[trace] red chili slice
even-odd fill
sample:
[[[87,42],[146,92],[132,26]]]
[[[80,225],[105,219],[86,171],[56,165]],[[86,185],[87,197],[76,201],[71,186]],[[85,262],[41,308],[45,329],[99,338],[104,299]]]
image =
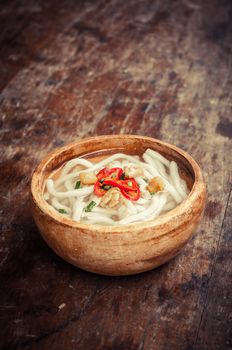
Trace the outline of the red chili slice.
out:
[[[129,178],[125,180],[120,180],[120,184],[125,188],[126,188],[127,191],[135,191],[139,189],[139,188],[138,184],[134,178]]]
[[[130,178],[126,180],[116,180],[108,179],[109,178],[105,179],[104,184],[109,185],[115,187],[117,187],[122,190],[127,191],[136,191],[140,188],[139,187],[137,183],[134,178]]]
[[[138,191],[127,191],[121,190],[122,195],[127,199],[133,201],[137,201],[139,199],[140,195],[140,189],[136,190]]]
[[[109,172],[107,168],[104,168],[102,169],[98,172],[96,176],[98,180],[100,180],[108,176]]]
[[[113,168],[108,170],[107,168],[103,168],[98,172],[96,176],[97,176],[98,180],[106,179],[107,178],[111,178],[117,180],[119,179],[123,172],[123,169],[121,168]]]
[[[103,196],[106,192],[107,191],[102,188],[102,184],[98,181],[97,181],[94,186],[94,193],[98,196]]]
[[[111,179],[117,180],[119,179],[123,172],[123,169],[121,168],[113,168],[109,170],[109,174],[108,177],[113,178]]]
[[[102,196],[108,191],[104,189],[103,186],[106,185],[119,188],[123,196],[128,199],[134,201],[138,200],[140,196],[140,191],[138,183],[136,182],[134,178],[129,178],[124,180],[120,180],[120,178],[123,173],[123,169],[121,168],[113,168],[108,170],[107,168],[104,168],[99,171],[97,175],[96,174],[98,181],[95,183],[94,188],[94,193],[98,196]]]

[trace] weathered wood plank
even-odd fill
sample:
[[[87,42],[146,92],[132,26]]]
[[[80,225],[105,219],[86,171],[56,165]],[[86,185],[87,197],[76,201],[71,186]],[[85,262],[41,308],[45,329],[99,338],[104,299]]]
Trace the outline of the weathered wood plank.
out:
[[[59,32],[64,30],[65,26],[69,24],[71,14],[75,14],[76,18],[81,18],[82,13],[85,11],[85,6],[79,1],[67,1],[64,7],[61,2],[51,1],[43,3],[24,1],[19,1],[11,1],[5,2],[4,6],[0,6],[0,68],[0,91],[9,83],[12,78],[16,76],[19,71],[24,68],[29,66],[33,62],[43,62],[47,60],[46,49],[53,41]],[[52,11],[55,7],[56,11]]]
[[[232,225],[232,197],[230,192],[230,196],[227,206],[220,237],[217,248],[217,252],[215,256],[215,263],[210,278],[206,302],[203,311],[201,322],[199,326],[199,331],[197,335],[195,349],[232,349],[232,296],[231,292],[232,282],[232,272],[231,268],[232,250],[231,245],[232,247],[231,229]]]

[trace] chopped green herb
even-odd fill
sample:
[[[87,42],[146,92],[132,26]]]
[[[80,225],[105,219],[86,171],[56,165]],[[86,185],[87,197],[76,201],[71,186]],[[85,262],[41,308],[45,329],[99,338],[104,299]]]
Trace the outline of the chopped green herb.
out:
[[[105,178],[101,178],[103,179],[99,180],[100,183],[103,183],[105,180]]]
[[[104,185],[101,187],[105,190],[108,190],[112,187],[108,185]]]
[[[116,178],[116,173],[112,173],[111,176],[112,178]]]
[[[75,189],[79,189],[81,186],[81,181],[77,181],[75,187]]]
[[[150,192],[151,195],[153,195],[157,192],[152,191],[154,192]]]
[[[120,180],[125,180],[125,173],[122,173],[121,177],[120,175]]]
[[[64,209],[58,209],[58,212],[62,214],[67,214],[66,210]]]
[[[127,181],[129,182],[127,183],[129,187],[132,187],[133,185],[131,181]]]
[[[144,178],[142,179],[147,183],[148,183],[148,179]]]
[[[92,201],[91,201],[84,210],[86,211],[84,212],[91,212],[94,207],[96,204],[96,202]]]

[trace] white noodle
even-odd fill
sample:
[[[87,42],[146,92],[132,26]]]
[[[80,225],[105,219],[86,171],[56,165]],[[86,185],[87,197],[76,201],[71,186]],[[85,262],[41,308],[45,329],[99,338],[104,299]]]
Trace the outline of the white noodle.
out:
[[[182,198],[177,191],[172,185],[167,182],[166,183],[166,189],[170,194],[176,202],[178,204],[182,202]]]
[[[150,216],[154,217],[159,214],[163,207],[166,201],[166,195],[164,194],[160,194],[162,195],[154,195],[151,201],[151,205],[145,210],[135,215],[132,215],[127,218],[121,220],[118,222],[122,225],[126,225],[132,223],[136,221],[144,221],[142,220],[152,217]],[[159,198],[156,197],[160,196],[159,197]]]
[[[137,210],[137,212],[140,212],[144,210],[144,206],[137,204],[135,204],[135,206]]]
[[[74,221],[75,220],[79,221],[81,218],[84,206],[83,199],[84,198],[81,197],[77,198],[73,206],[73,213],[72,217]]]
[[[163,208],[163,211],[168,211],[176,207],[176,203],[174,201],[170,201],[166,203]]]
[[[151,198],[151,195],[149,191],[145,188],[141,193],[141,198],[148,200],[152,199]]]
[[[131,156],[124,154],[119,153],[117,154],[110,156],[112,157],[107,158],[87,169],[79,171],[66,175],[63,177],[62,177],[55,182],[55,186],[57,186],[67,180],[78,177],[79,174],[82,173],[89,172],[93,172],[97,170],[102,168],[111,162],[117,159],[124,159],[129,160],[129,161],[144,167],[149,170],[150,173],[153,174],[153,170],[151,166],[150,165],[137,160],[138,159],[133,159],[133,156]]]
[[[93,193],[92,193],[89,199],[89,202],[94,201],[96,206],[96,207],[94,207],[95,209],[100,203],[101,199],[102,198],[97,196]]]
[[[88,221],[93,222],[91,223],[104,224],[114,225],[115,223],[115,221],[108,217],[104,216],[100,216],[100,215],[96,213],[97,214],[93,213],[85,213],[84,217],[88,219]]]
[[[87,223],[103,225],[126,225],[138,222],[152,220],[163,212],[173,209],[187,196],[188,190],[187,186],[184,180],[180,178],[177,164],[173,161],[169,161],[157,152],[149,149],[142,155],[143,161],[137,156],[131,156],[120,153],[115,154],[97,163],[93,163],[83,158],[76,158],[68,161],[62,169],[59,178],[55,181],[51,178],[47,180],[44,198],[49,203],[57,210],[64,210],[63,215],[77,221],[82,221]],[[79,173],[86,173],[90,172],[95,174],[106,166],[109,170],[115,167],[124,168],[129,165],[131,166],[138,165],[143,168],[144,176],[136,176],[135,180],[140,187],[140,198],[136,201],[132,201],[127,199],[122,196],[121,204],[116,207],[110,208],[102,208],[100,203],[102,197],[96,196],[94,192],[94,186],[90,185],[75,189],[75,185],[79,178]],[[147,188],[147,181],[157,176],[163,179],[164,185],[164,191],[151,195]]]
[[[53,197],[51,201],[51,203],[54,208],[58,210],[61,209],[62,211],[62,209],[66,211],[69,215],[71,213],[71,209],[65,205],[60,203],[57,199]]]
[[[67,162],[63,168],[60,175],[62,177],[68,173],[73,167],[77,165],[81,165],[87,168],[91,167],[93,164],[89,161],[85,159],[80,158],[76,158]]]
[[[145,152],[145,154],[149,155],[154,158],[158,160],[162,163],[169,168],[170,164],[170,161],[168,160],[160,154],[157,152],[153,150],[149,149],[148,148]]]
[[[71,191],[75,188],[74,187],[71,182],[72,181],[68,180],[64,182],[64,187],[67,189],[65,190]]]
[[[74,187],[71,182],[71,180],[68,180],[64,182],[64,186],[68,191],[72,191],[74,188]],[[71,206],[73,206],[75,199],[72,197],[70,197],[69,200]]]
[[[121,167],[124,168],[130,164],[131,163],[127,160],[123,160],[121,163]]]
[[[102,208],[98,206],[97,206],[93,208],[92,212],[95,213],[99,213],[108,215],[112,216],[114,215],[118,215],[118,211],[116,209],[110,208]]]
[[[68,206],[70,205],[70,202],[69,198],[63,198],[65,199],[60,199],[59,201],[60,203],[65,205]]]
[[[154,168],[153,173],[153,175],[156,176],[160,176],[162,178],[165,184],[165,188],[173,197],[176,202],[176,203],[180,203],[182,201],[182,197],[181,196],[174,187],[170,184],[168,180],[167,180],[163,177],[159,175],[159,174]],[[155,166],[153,162],[152,157],[145,153],[149,150],[147,150],[143,155],[144,160],[149,164],[152,166]]]
[[[148,171],[144,169],[144,174],[147,180],[148,179],[149,180],[153,178],[153,175]]]
[[[149,203],[150,201],[151,200],[147,199],[140,197],[137,201],[137,203],[142,205],[145,204]]]
[[[165,178],[166,180],[170,181],[170,179],[165,169],[165,166],[157,159],[153,158],[153,160],[158,172],[159,172],[161,176]]]
[[[176,162],[172,161],[171,160],[170,167],[170,175],[172,179],[172,181],[175,187],[179,194],[182,198],[183,199],[185,198],[187,194],[183,189],[181,185],[180,178],[177,165]]]
[[[140,189],[145,188],[146,188],[147,184],[145,180],[142,178],[137,176],[135,179],[138,184],[140,185]]]
[[[148,154],[144,153],[142,157],[143,157],[144,161],[151,166],[153,170],[153,174],[154,176],[158,176],[159,174],[157,170],[156,165],[154,159],[150,156]]]
[[[126,206],[126,204],[125,206],[124,204],[120,206],[118,210],[118,216],[119,220],[120,220],[128,216],[128,210]]]
[[[114,161],[110,163],[109,162],[108,167],[109,169],[118,167],[122,167],[122,163],[121,165],[120,161]]]
[[[152,173],[153,177],[159,176],[160,175],[158,171],[156,170],[155,163],[153,161],[152,157],[151,157],[148,155],[144,153],[142,157],[143,157],[144,161],[151,167],[149,168],[151,175]]]
[[[63,192],[59,192],[54,189],[54,183],[52,179],[48,179],[47,182],[47,189],[50,194],[58,198],[62,198],[73,197],[83,196],[88,195],[93,192],[93,186],[90,186],[88,187],[75,190]]]
[[[125,199],[124,202],[127,208],[129,213],[132,214],[136,214],[137,212],[137,210],[134,204],[129,200]]]

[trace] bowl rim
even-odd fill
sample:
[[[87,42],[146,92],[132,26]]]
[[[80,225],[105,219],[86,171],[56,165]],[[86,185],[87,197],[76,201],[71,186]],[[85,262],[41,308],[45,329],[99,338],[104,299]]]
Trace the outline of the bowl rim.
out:
[[[176,146],[160,140],[146,136],[129,134],[115,134],[113,135],[103,135],[77,139],[77,140],[67,144],[50,152],[43,158],[35,169],[32,175],[30,187],[30,195],[31,199],[34,203],[45,216],[49,216],[55,222],[65,227],[91,231],[91,230],[100,233],[126,233],[134,230],[138,231],[139,230],[146,229],[151,227],[155,228],[168,222],[171,221],[177,217],[182,216],[189,211],[192,206],[199,195],[199,188],[202,187],[205,191],[205,186],[201,169],[197,163],[188,153]],[[95,139],[100,141],[106,138],[126,138],[150,141],[169,148],[183,157],[192,167],[194,175],[194,181],[190,192],[184,200],[173,209],[149,221],[134,223],[122,226],[118,225],[111,226],[107,225],[88,224],[73,220],[70,218],[63,217],[52,208],[44,199],[42,195],[36,188],[38,183],[38,179],[43,175],[44,168],[49,164],[52,159],[65,152],[69,149],[77,146],[78,145],[87,143]]]

